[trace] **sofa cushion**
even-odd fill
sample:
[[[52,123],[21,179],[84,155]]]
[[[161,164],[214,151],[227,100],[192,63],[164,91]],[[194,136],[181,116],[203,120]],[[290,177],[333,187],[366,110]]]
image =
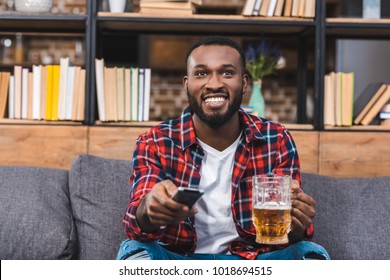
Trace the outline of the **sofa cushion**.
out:
[[[70,207],[68,184],[68,170],[31,167],[3,166],[0,170],[0,259],[70,259],[76,257],[76,238],[74,225]]]
[[[333,178],[324,176],[309,174],[302,174],[302,187],[304,191],[314,197],[317,201],[316,216],[313,222],[315,229],[315,233],[313,241],[325,247],[328,251],[332,259],[361,259],[365,260],[382,259],[390,259],[390,222],[390,213],[388,208],[390,197],[390,177],[366,178]]]
[[[121,242],[125,239],[124,230],[122,220],[129,198],[129,179],[132,171],[131,162],[123,160],[106,159],[94,156],[86,155],[81,155],[74,161],[70,170],[70,197],[79,239],[79,259],[115,259]]]

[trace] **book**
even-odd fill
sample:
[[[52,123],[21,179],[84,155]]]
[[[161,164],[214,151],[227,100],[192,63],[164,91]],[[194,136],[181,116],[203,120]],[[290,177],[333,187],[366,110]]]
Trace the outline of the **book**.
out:
[[[258,16],[259,14],[260,9],[262,2],[262,0],[256,0],[254,5],[252,15],[254,16]]]
[[[354,104],[354,124],[359,124],[363,118],[367,113],[372,106],[384,91],[386,88],[386,84],[382,83],[370,83],[364,90],[355,101]]]
[[[41,86],[40,105],[40,119],[45,119],[46,117],[47,99],[47,66],[42,66],[41,73]]]
[[[125,112],[125,121],[130,121],[131,119],[131,78],[131,72],[130,68],[126,68],[125,71]]]
[[[385,105],[381,110],[379,115],[380,119],[390,119],[390,103],[389,103]]]
[[[390,119],[383,119],[385,120],[381,121],[380,125],[383,126],[390,127]]]
[[[33,74],[32,72],[28,72],[28,104],[27,119],[33,120]]]
[[[14,68],[14,118],[17,119],[21,119],[22,117],[22,66],[19,66],[15,65]]]
[[[125,79],[124,74],[125,76],[125,71],[124,67],[117,67],[116,70],[116,97],[117,105],[117,120],[120,121],[124,121],[125,117]]]
[[[288,17],[292,16],[291,15],[292,9],[293,0],[285,0],[285,4],[283,12],[283,16]]]
[[[53,104],[53,73],[54,65],[47,65],[46,67],[47,72],[46,73],[46,108],[45,119],[47,120],[51,120],[52,118],[52,114],[53,108],[52,110]]]
[[[382,94],[373,105],[361,121],[360,123],[363,125],[368,125],[378,114],[383,107],[390,99],[390,86],[386,84],[386,88]]]
[[[144,99],[144,108],[143,113],[144,111],[143,121],[149,121],[150,105],[151,86],[151,70],[150,68],[146,68],[145,71],[145,80]]]
[[[272,0],[263,0],[260,8],[259,15],[262,16],[267,16],[268,8],[269,10],[270,2]]]
[[[78,85],[78,104],[77,108],[78,108],[76,116],[76,121],[83,121],[85,118],[85,110],[84,112],[85,104],[85,95],[86,75],[86,71],[85,69],[81,69],[80,72],[80,79]]]
[[[245,16],[252,16],[254,8],[254,7],[256,0],[246,0],[246,1],[242,10],[242,15]]]
[[[79,66],[75,66],[74,75],[75,75],[73,91],[73,102],[72,107],[73,107],[72,111],[72,115],[71,119],[75,121],[77,120],[77,116],[79,109],[78,107],[80,106],[79,95],[81,94],[80,91],[81,71],[81,67]]]
[[[274,14],[276,6],[277,0],[270,0],[270,2],[267,13],[267,16],[272,17]]]
[[[138,75],[138,116],[137,120],[139,121],[143,121],[144,101],[144,94],[145,84],[144,80],[145,76],[144,77],[145,69],[143,68],[139,68]]]
[[[293,17],[298,17],[299,15],[299,11],[300,1],[302,0],[293,0],[292,4],[291,15]]]
[[[59,114],[58,116],[59,110],[59,96],[60,76],[60,65],[53,65],[53,71],[52,90],[52,116],[51,120],[55,121],[59,120]]]
[[[298,13],[298,17],[304,17],[305,8],[306,4],[306,0],[299,0]]]
[[[341,113],[341,125],[344,126],[351,126],[353,122],[353,111],[354,89],[354,73],[352,72],[348,73],[343,72],[341,75],[342,82],[341,89],[341,103],[342,105],[340,109],[341,110],[340,115]]]
[[[277,0],[276,8],[275,9],[274,16],[282,16],[283,12],[283,8],[285,3],[285,0]]]
[[[104,120],[106,121],[111,120],[110,108],[111,100],[109,95],[110,89],[110,69],[106,67],[105,66],[103,70],[104,78],[104,108],[105,116]]]
[[[69,57],[65,57],[67,58],[60,58],[59,75],[59,80],[58,101],[58,119],[61,120],[65,120],[66,118],[66,102],[67,92],[68,92],[67,88],[69,84],[68,76],[69,68]]]
[[[106,120],[105,101],[105,90],[104,69],[104,59],[95,59],[95,68],[96,88],[97,93],[98,113],[99,119],[100,121],[104,121]]]
[[[139,68],[135,67],[132,67],[131,70],[131,116],[131,121],[137,121],[138,119],[138,76]]]
[[[324,82],[324,125],[329,125],[334,126],[335,124],[335,106],[334,83],[334,73],[332,74],[325,75]]]
[[[29,69],[25,68],[22,68],[22,82],[21,101],[21,118],[23,119],[27,119],[28,117],[28,107],[29,93],[28,91]]]
[[[315,18],[316,0],[305,0],[305,6],[304,13],[304,17],[309,18]]]
[[[65,120],[72,120],[73,106],[75,79],[75,71],[76,67],[74,66],[69,66],[68,69],[68,82],[66,96],[65,115]]]
[[[8,110],[8,115],[9,119],[14,119],[15,117],[15,81],[14,76],[10,76],[9,81],[9,100],[8,105],[9,103]]]
[[[334,75],[334,81],[333,79],[334,84],[335,104],[335,109],[334,107],[335,115],[335,125],[337,126],[341,126],[342,121],[341,120],[341,116],[342,100],[341,96],[342,92],[342,73],[340,72],[335,72]]]
[[[42,66],[40,65],[33,65],[32,69],[33,77],[33,93],[32,91],[33,101],[32,118],[35,120],[39,120],[40,118],[41,104],[41,78]]]
[[[10,82],[10,76],[11,76],[9,72],[0,72],[0,118],[4,118],[5,116],[7,104],[8,94],[8,90]]]

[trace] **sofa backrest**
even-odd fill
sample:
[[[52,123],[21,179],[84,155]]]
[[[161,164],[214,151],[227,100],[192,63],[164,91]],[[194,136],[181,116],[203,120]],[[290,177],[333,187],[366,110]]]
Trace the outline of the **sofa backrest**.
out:
[[[302,174],[302,187],[305,192],[313,196],[317,200],[316,215],[313,221],[315,232],[313,241],[321,245],[327,249],[332,259],[360,259],[364,260],[385,259],[390,259],[390,212],[388,207],[390,198],[390,177],[366,178],[338,178],[309,174]]]
[[[36,259],[69,259],[76,258],[77,242],[72,213],[70,206],[68,183],[68,171],[59,169],[19,166],[0,166],[0,259],[21,259],[25,260]]]
[[[122,219],[129,200],[129,179],[132,172],[131,161],[108,159],[87,155],[81,155],[74,160],[69,173],[69,187],[71,203],[76,226],[79,244],[79,249],[78,258],[87,260],[102,259],[115,259],[121,242],[125,239],[124,230]]]

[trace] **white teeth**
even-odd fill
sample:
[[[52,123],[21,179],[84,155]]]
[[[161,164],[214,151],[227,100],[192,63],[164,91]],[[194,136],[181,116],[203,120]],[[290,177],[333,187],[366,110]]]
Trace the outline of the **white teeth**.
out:
[[[207,103],[214,102],[222,102],[226,99],[222,97],[210,97],[212,98],[208,98],[204,101]]]

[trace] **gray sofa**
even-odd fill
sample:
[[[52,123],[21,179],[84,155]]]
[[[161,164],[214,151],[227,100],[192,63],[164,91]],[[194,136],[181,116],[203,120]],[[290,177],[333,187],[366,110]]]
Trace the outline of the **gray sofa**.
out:
[[[70,170],[29,167],[0,166],[0,259],[115,259],[120,242],[125,238],[121,219],[128,201],[129,186],[128,181],[131,170],[130,161],[106,159],[93,156],[81,155],[74,161]],[[390,177],[345,179],[328,177],[310,174],[302,174],[303,186],[304,190],[317,199],[317,214],[314,221],[316,231],[314,241],[326,247],[333,259],[390,259],[390,212],[388,208],[390,197]]]

